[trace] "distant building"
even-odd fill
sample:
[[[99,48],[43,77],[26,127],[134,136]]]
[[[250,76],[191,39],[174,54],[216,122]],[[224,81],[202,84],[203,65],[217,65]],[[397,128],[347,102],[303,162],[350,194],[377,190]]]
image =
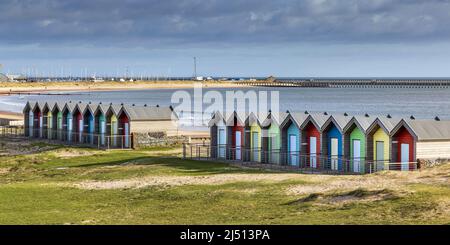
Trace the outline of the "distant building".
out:
[[[18,82],[25,82],[27,81],[27,77],[26,77],[22,75],[15,75],[13,74],[9,75],[10,74],[6,75],[9,80],[9,81]]]
[[[90,79],[91,82],[104,82],[105,80],[103,78],[99,77],[92,76]]]
[[[0,82],[8,82],[9,80],[9,78],[5,75],[0,73]]]

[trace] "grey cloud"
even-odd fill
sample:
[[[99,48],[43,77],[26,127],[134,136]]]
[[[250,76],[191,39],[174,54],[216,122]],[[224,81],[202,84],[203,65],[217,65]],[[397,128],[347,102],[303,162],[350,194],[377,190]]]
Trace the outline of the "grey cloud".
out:
[[[390,42],[411,42],[427,40],[442,41],[448,40],[450,36],[450,0],[444,0],[313,0],[297,1],[293,0],[277,1],[247,0],[126,0],[45,0],[41,1],[23,0],[3,0],[0,6],[0,23],[1,43],[53,45],[58,44],[74,44],[110,46],[132,45],[141,47],[170,46],[174,44],[197,45],[208,43],[220,44],[235,43],[253,43],[260,44],[282,42],[334,42],[357,43]]]

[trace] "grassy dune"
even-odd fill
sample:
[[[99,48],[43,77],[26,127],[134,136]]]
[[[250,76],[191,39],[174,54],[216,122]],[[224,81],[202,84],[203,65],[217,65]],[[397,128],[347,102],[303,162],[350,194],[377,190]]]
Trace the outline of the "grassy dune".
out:
[[[368,176],[341,176],[309,175],[290,173],[279,173],[248,169],[240,169],[221,163],[189,161],[171,157],[180,153],[181,149],[148,149],[144,151],[99,151],[90,149],[70,148],[40,143],[8,142],[2,141],[0,145],[0,197],[0,224],[450,224],[450,166],[446,165],[415,173],[381,173]]]

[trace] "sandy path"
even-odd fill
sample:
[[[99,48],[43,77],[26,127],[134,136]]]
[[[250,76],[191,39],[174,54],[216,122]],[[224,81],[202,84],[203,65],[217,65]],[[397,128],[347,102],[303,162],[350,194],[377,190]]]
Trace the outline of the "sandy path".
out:
[[[328,176],[322,175],[312,176],[309,180],[313,182],[311,184],[295,185],[287,189],[287,193],[293,195],[300,195],[316,193],[320,193],[340,191],[348,191],[357,189],[378,190],[386,189],[397,190],[403,190],[407,184],[425,184],[448,185],[450,188],[450,168],[435,168],[420,172],[385,172],[371,175],[357,176]]]
[[[82,189],[122,189],[143,188],[151,186],[157,186],[166,187],[188,185],[217,185],[235,182],[243,182],[266,181],[273,182],[294,179],[300,176],[296,174],[218,174],[220,175],[196,176],[155,176],[122,180],[108,181],[85,181],[77,183],[62,184],[66,186],[71,186]]]

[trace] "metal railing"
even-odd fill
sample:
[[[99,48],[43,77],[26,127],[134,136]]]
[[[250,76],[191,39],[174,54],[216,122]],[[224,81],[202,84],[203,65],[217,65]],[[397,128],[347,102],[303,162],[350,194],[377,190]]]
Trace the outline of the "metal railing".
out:
[[[32,128],[24,127],[26,128],[8,127],[0,127],[0,135],[3,137],[25,137],[50,141],[48,142],[60,143],[68,145],[76,145],[94,147],[101,149],[127,149],[132,148],[133,140],[133,135],[115,135],[91,133],[79,132],[71,130],[59,130],[44,128]]]
[[[207,144],[191,144],[185,143],[183,146],[183,157],[187,159],[206,160],[215,160],[228,161],[242,165],[269,168],[292,170],[318,172],[322,172],[338,174],[363,174],[389,170],[406,171],[412,171],[417,170],[417,162],[399,163],[392,162],[388,160],[376,161],[364,158],[353,158],[341,156],[333,156],[317,154],[304,154],[298,151],[266,150],[259,148],[232,147],[225,145],[211,146]]]

